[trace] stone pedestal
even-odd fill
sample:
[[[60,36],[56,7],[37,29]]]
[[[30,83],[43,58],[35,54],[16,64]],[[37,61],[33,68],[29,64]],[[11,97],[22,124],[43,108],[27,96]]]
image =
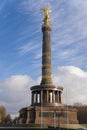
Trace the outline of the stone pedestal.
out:
[[[66,123],[71,124],[78,124],[77,115],[77,110],[74,108],[68,108],[68,111],[66,106],[62,106],[48,107],[36,106],[38,107],[35,107],[31,106],[27,108],[27,121],[28,125],[30,123],[39,124],[43,126],[43,125],[52,126],[56,126],[56,127],[61,124],[68,124]]]

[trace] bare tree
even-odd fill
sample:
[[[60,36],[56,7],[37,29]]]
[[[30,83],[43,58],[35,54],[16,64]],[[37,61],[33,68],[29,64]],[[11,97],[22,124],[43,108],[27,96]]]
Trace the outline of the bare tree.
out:
[[[12,122],[11,116],[9,114],[4,118],[3,123],[4,124],[11,124]]]
[[[6,108],[4,106],[0,106],[0,123],[5,119],[6,115]]]
[[[81,106],[79,107],[83,106],[83,104],[79,102],[77,102],[73,104],[74,106],[78,107]]]

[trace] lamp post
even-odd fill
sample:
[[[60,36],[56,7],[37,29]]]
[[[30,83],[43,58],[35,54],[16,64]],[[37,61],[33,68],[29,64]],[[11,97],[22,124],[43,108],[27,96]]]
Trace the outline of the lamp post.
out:
[[[60,130],[60,114],[58,117],[58,130]]]
[[[63,114],[63,108],[60,113],[58,115],[58,130],[60,130],[60,117],[63,116],[64,112]]]
[[[56,107],[54,107],[54,128],[56,128]]]

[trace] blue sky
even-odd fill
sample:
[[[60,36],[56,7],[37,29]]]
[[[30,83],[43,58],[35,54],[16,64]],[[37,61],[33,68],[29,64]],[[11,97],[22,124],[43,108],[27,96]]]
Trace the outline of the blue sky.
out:
[[[16,87],[21,85],[24,92],[24,86],[32,85],[40,82],[41,70],[41,66],[42,44],[42,34],[41,27],[43,23],[42,21],[43,17],[43,13],[39,10],[41,9],[39,8],[46,7],[48,3],[50,3],[50,7],[52,11],[50,15],[51,19],[52,29],[51,37],[52,57],[52,70],[54,83],[57,83],[63,85],[68,87],[72,82],[74,77],[79,77],[78,80],[74,86],[79,86],[81,84],[85,83],[84,89],[85,87],[86,89],[87,73],[87,0],[59,0],[61,1],[55,0],[4,0],[0,0],[0,54],[0,93],[5,95],[3,97],[0,101],[0,104],[4,104],[5,105],[10,109],[12,113],[16,113],[14,111],[17,111],[20,107],[25,105],[26,104],[25,103],[16,108],[14,108],[13,106],[14,110],[13,112],[12,105],[10,104],[10,98],[13,99],[11,94],[9,98],[8,95],[6,97],[7,87],[12,93],[14,90],[13,85],[15,88],[15,79],[16,81]],[[61,80],[61,75],[67,77],[71,79],[69,85],[67,82],[67,78],[66,80],[63,76]],[[27,90],[25,90],[25,98],[27,94],[28,94]],[[24,101],[28,105],[28,100],[25,99]],[[80,89],[80,93],[82,90],[82,85],[80,88],[78,87],[77,88]],[[81,99],[86,103],[85,97]],[[20,94],[20,101],[23,98]],[[6,101],[7,97],[8,97],[9,101]],[[17,100],[14,97],[15,102],[15,104]],[[64,80],[64,84],[63,82],[61,83],[62,80]],[[18,89],[16,88],[17,90],[14,92],[16,93]],[[57,69],[59,74],[58,76],[57,71]],[[29,87],[28,89],[28,90],[30,94]],[[23,83],[22,85],[22,81],[24,81]],[[10,88],[7,86],[11,86]],[[21,91],[21,87],[19,87],[20,89]],[[20,81],[21,83],[18,82]]]
[[[87,14],[85,11],[87,11],[87,10],[83,9],[83,7],[79,7],[78,5],[73,5],[77,3],[76,2],[72,0],[71,1],[67,0],[67,2],[63,0],[60,2],[56,0],[46,1],[47,0],[41,2],[41,0],[35,3],[35,0],[5,0],[1,0],[0,3],[0,31],[1,29],[0,38],[0,69],[0,74],[1,72],[0,78],[1,80],[12,75],[17,74],[27,74],[34,78],[36,78],[41,75],[41,59],[42,35],[41,28],[43,16],[43,14],[40,10],[40,8],[47,4],[49,1],[51,7],[50,7],[52,11],[51,15],[52,33],[51,37],[52,41],[52,57],[53,73],[57,66],[66,65],[74,65],[79,67],[84,70],[87,70],[87,62],[86,58],[87,54],[86,52],[87,48],[86,44],[87,42],[87,35],[86,37],[87,32],[87,28],[86,24],[87,20],[86,16]],[[83,3],[85,4],[85,0]],[[80,1],[82,0],[77,0]]]

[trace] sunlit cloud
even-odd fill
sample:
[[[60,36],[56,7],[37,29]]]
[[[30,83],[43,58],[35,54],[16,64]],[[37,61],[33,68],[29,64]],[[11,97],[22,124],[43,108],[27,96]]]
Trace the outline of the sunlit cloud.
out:
[[[0,1],[0,11],[2,11],[3,10],[6,3],[6,1],[4,0],[2,1]]]
[[[62,67],[58,67],[56,72],[53,76],[54,82],[54,84],[61,86],[59,85],[63,86],[64,89],[63,94],[63,103],[74,104],[76,102],[80,102],[84,104],[87,104],[86,97],[87,88],[86,90],[87,82],[87,72],[85,72],[79,68],[74,66],[60,66]],[[67,96],[66,94],[67,92]]]
[[[19,48],[20,52],[20,53],[24,54],[28,52],[32,51],[38,48],[36,44],[32,43],[27,43],[29,44],[26,44],[22,46]]]
[[[0,82],[0,89],[3,91],[0,93],[1,97],[0,100],[0,104],[4,105],[5,107],[6,105],[7,110],[9,113],[13,113],[13,114],[18,112],[20,108],[30,104],[30,100],[29,99],[31,98],[30,89],[31,85],[34,85],[36,81],[35,81],[28,76],[26,75],[15,75],[13,76],[8,78],[3,81]]]
[[[61,1],[50,1],[50,7],[52,11],[50,15],[51,19],[52,29],[51,41],[52,45],[52,53],[55,60],[54,61],[57,67],[59,64],[55,61],[59,60],[58,61],[63,63],[63,59],[66,58],[67,64],[68,66],[69,64],[67,63],[72,63],[69,65],[74,65],[74,63],[77,67],[77,62],[79,63],[79,67],[83,65],[79,61],[80,58],[80,61],[83,61],[86,53],[86,51],[84,51],[86,47],[86,39],[85,41],[87,34],[87,30],[86,25],[87,21],[86,14],[87,16],[86,9],[87,8],[83,9],[87,3],[86,1],[84,2],[82,2],[82,0],[75,2],[74,0],[68,1],[63,0]],[[33,26],[35,27],[35,32],[34,29],[30,31],[32,32],[30,36],[33,36],[35,42],[39,44],[40,46],[38,47],[41,47],[41,41],[42,43],[41,37],[42,39],[41,34],[38,40],[38,43],[37,41],[35,38],[36,36],[32,34],[36,33],[37,34],[37,38],[42,32],[41,31],[41,23],[43,18],[43,14],[40,10],[41,7],[45,7],[49,4],[44,0],[45,1],[37,1],[36,3],[33,1],[29,1],[29,0],[27,1],[22,1],[19,7],[20,12],[25,14],[29,15],[29,17],[30,21],[33,16],[34,18],[34,24],[33,24],[29,27]],[[21,35],[23,36],[29,34],[28,29],[29,31],[29,28],[25,30],[25,34]],[[36,31],[37,30],[39,30],[39,35]],[[36,30],[36,26],[37,24],[38,28]],[[39,49],[40,48],[37,48],[37,52],[38,52]],[[27,51],[23,51],[26,53],[28,50],[27,48]],[[80,9],[80,7],[81,3],[82,5]],[[83,54],[80,52],[83,51]],[[39,53],[37,55],[38,58]],[[76,62],[72,62],[75,61],[77,61]],[[80,54],[82,55],[81,57]],[[26,46],[25,44],[24,46]],[[23,49],[22,47],[21,49]],[[32,51],[34,51],[33,49]],[[35,56],[36,58],[36,55]]]
[[[30,87],[32,87],[34,85],[39,85],[41,81],[41,77],[39,77],[35,80],[34,80],[30,77],[26,75],[15,75],[8,78],[1,82],[0,83],[0,90],[2,90],[0,94],[1,96],[0,100],[0,104],[1,104],[5,105],[9,113],[13,114],[13,115],[18,113],[19,109],[21,109],[23,107],[29,106],[31,103],[31,94]],[[84,71],[77,67],[73,66],[62,66],[58,67],[55,73],[54,75],[53,73],[53,84],[57,86],[63,86],[64,89],[62,95],[62,103],[65,104],[72,104],[78,102],[85,104],[87,104],[86,96],[87,92],[87,72]],[[67,96],[66,94],[67,91]],[[68,97],[68,101],[67,99]]]

